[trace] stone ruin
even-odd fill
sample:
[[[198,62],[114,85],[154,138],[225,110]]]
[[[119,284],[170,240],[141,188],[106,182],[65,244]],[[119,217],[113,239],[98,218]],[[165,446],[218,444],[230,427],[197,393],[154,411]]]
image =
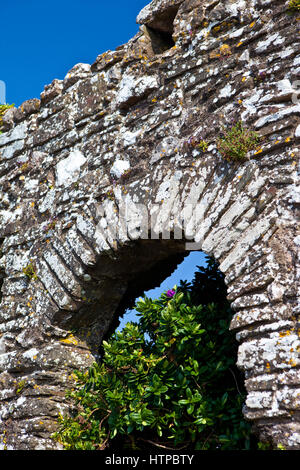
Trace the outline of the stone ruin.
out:
[[[300,371],[299,274],[299,208],[300,196],[297,175],[299,164],[300,110],[297,88],[300,71],[298,13],[288,11],[289,2],[280,0],[154,0],[138,14],[139,31],[128,43],[99,56],[92,65],[80,63],[74,66],[63,80],[54,80],[39,96],[5,112],[0,143],[0,439],[2,449],[22,450],[59,449],[59,444],[51,439],[58,414],[68,411],[64,392],[74,384],[73,369],[88,368],[97,356],[101,338],[113,329],[129,301],[147,289],[158,285],[192,249],[202,250],[220,263],[234,314],[231,324],[239,343],[237,364],[244,373],[247,392],[244,414],[261,438],[289,449],[300,449]],[[216,144],[222,130],[239,120],[260,134],[263,143],[242,162],[233,163],[222,158]],[[194,141],[207,143],[204,151],[193,145]]]

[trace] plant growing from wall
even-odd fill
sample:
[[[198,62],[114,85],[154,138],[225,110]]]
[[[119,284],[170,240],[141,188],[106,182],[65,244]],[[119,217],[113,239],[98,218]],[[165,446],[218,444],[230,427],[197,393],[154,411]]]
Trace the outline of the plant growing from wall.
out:
[[[108,200],[114,201],[115,199],[115,195],[113,190],[108,190],[105,194],[105,198],[110,199]]]
[[[200,149],[202,152],[206,152],[208,148],[208,143],[204,140],[200,140],[196,146],[196,148]]]
[[[31,261],[27,266],[23,268],[23,272],[29,281],[33,279],[37,279],[37,275],[35,271],[35,269]]]
[[[256,149],[260,140],[260,136],[255,132],[248,129],[243,125],[242,121],[239,121],[229,129],[223,129],[223,136],[218,139],[217,143],[217,147],[219,151],[223,158],[227,161],[236,162],[240,162],[244,161],[248,159],[247,154],[252,150]]]
[[[2,133],[3,123],[2,118],[3,120],[3,116],[8,109],[14,107],[14,104],[10,105],[6,104],[2,104],[1,106],[0,104],[0,134]]]
[[[25,387],[26,387],[27,383],[25,380],[21,380],[21,381],[17,383],[16,388],[16,395],[21,394]]]
[[[201,449],[208,450],[249,449],[251,445],[250,438],[250,425],[243,420],[241,409],[244,396],[240,391],[239,379],[235,372],[236,345],[233,336],[228,330],[231,311],[224,295],[223,279],[214,262],[210,261],[206,269],[202,268],[192,284],[182,283],[179,288],[168,291],[155,300],[145,297],[137,302],[136,308],[141,318],[139,323],[128,323],[121,332],[116,332],[109,341],[103,343],[104,354],[102,363],[93,365],[87,372],[76,372],[78,383],[76,388],[67,394],[75,406],[73,414],[59,418],[59,430],[52,436],[64,445],[64,449],[101,450],[108,448],[155,449],[163,447],[170,449]]]
[[[188,140],[184,142],[183,147],[184,148],[191,148],[196,149],[203,152],[204,154],[207,150],[209,145],[205,140],[194,137],[196,136],[191,136]]]
[[[300,0],[290,0],[288,5],[288,9],[290,10],[299,11],[300,9]]]

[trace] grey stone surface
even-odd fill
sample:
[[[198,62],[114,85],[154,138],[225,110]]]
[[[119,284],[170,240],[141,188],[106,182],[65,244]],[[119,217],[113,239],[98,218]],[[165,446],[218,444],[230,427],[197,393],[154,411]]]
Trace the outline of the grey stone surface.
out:
[[[140,32],[126,44],[97,57],[94,64],[76,64],[65,77],[46,86],[39,100],[26,102],[4,119],[5,131],[0,137],[0,347],[0,447],[10,449],[55,449],[60,447],[51,438],[58,414],[68,410],[64,393],[74,382],[73,369],[87,367],[96,359],[101,338],[116,324],[121,306],[145,289],[158,285],[187,254],[188,244],[216,257],[224,273],[234,313],[231,325],[240,341],[237,363],[244,372],[248,394],[243,412],[262,436],[289,449],[300,449],[299,200],[299,148],[300,105],[295,102],[295,83],[300,73],[299,45],[297,15],[287,14],[287,2],[250,0],[216,2],[209,0],[155,0],[139,14]],[[237,165],[224,161],[217,149],[217,140],[223,128],[240,119],[263,136],[260,147],[249,153],[247,160]],[[194,139],[205,140],[209,146],[205,153],[190,144]],[[17,393],[20,382],[24,384],[21,392]]]

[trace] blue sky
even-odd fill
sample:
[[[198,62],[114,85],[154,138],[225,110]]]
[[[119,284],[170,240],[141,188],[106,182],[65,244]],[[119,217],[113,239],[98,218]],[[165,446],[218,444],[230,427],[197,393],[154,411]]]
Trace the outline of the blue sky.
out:
[[[146,296],[153,299],[157,298],[163,292],[173,288],[175,285],[179,285],[181,280],[185,280],[190,281],[193,279],[195,271],[197,271],[197,266],[205,266],[206,264],[205,253],[196,251],[191,251],[190,253],[184,260],[177,268],[171,276],[166,279],[159,287],[145,292]],[[135,310],[129,310],[120,320],[120,324],[117,329],[120,330],[125,326],[126,322],[131,321],[138,321]]]
[[[25,100],[39,97],[45,86],[55,79],[63,79],[69,70],[77,63],[93,63],[98,55],[108,50],[113,50],[118,46],[125,43],[137,33],[139,27],[136,23],[136,18],[141,9],[151,1],[145,0],[50,0],[13,0],[11,1],[1,1],[0,14],[1,21],[0,64],[0,79],[6,83],[6,103],[14,103],[18,106]]]
[[[10,2],[1,2],[0,80],[6,83],[6,103],[14,103],[18,106],[27,99],[38,98],[46,85],[51,83],[55,79],[63,79],[69,70],[77,63],[93,63],[98,55],[108,50],[113,50],[118,46],[124,44],[137,33],[139,27],[136,23],[136,18],[141,9],[151,0],[114,0],[110,2],[103,0],[35,0],[14,0]],[[192,280],[197,265],[205,265],[204,254],[197,252],[192,252],[170,278],[166,279],[160,287],[146,293],[154,298],[164,291],[179,283],[181,279]],[[131,313],[122,320],[122,324],[129,319],[133,319],[135,315]]]

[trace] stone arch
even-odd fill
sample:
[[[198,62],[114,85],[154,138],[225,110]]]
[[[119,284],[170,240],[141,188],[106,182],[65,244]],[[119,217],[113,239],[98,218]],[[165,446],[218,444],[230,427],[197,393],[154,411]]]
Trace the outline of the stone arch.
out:
[[[147,26],[172,5],[178,6],[174,24],[174,47],[156,55],[144,28],[127,44],[100,56],[93,65],[77,64],[62,81],[56,80],[43,91],[40,100],[31,100],[5,114],[3,124],[5,132],[0,137],[0,169],[2,203],[0,224],[2,293],[0,314],[1,430],[2,446],[13,449],[52,449],[57,445],[48,437],[54,429],[57,414],[65,410],[64,391],[72,385],[72,369],[87,366],[95,359],[101,338],[109,328],[114,315],[126,297],[156,280],[154,272],[169,273],[190,249],[200,249],[218,259],[228,288],[228,297],[235,312],[231,325],[240,341],[238,364],[245,373],[247,396],[245,414],[259,429],[261,437],[294,449],[300,447],[299,400],[299,313],[297,305],[297,270],[299,237],[297,233],[297,144],[299,137],[299,106],[292,101],[295,91],[290,82],[298,71],[289,67],[291,59],[297,67],[295,40],[292,32],[297,20],[287,15],[282,2],[273,2],[271,13],[268,4],[254,1],[217,3],[161,0],[155,0],[140,13],[138,21]],[[215,144],[223,126],[239,117],[264,137],[263,144],[238,165],[222,159]],[[195,138],[208,142],[204,153],[193,146]],[[259,20],[264,12],[266,22]],[[272,66],[266,69],[266,58]]]

